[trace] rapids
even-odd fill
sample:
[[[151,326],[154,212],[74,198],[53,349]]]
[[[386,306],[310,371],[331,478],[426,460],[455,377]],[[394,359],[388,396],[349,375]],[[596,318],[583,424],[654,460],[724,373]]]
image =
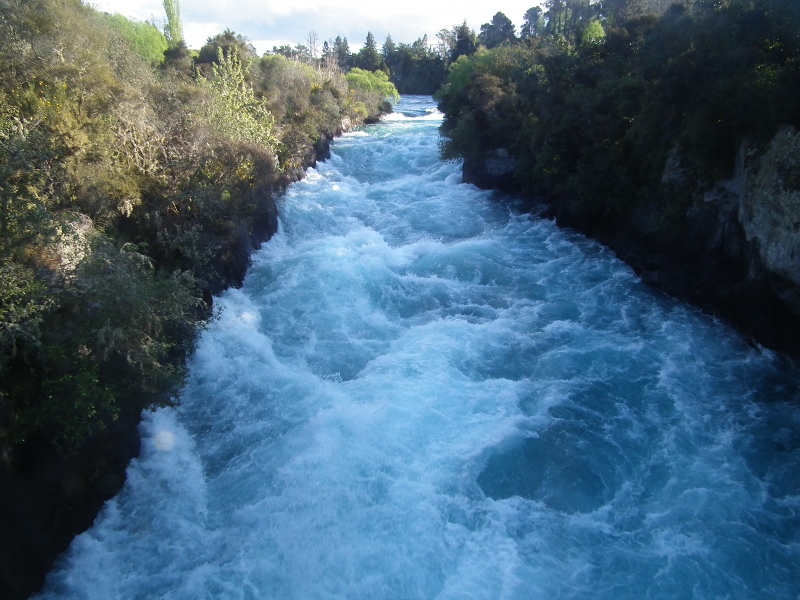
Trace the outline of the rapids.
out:
[[[243,288],[225,291],[216,301],[221,311],[202,336],[179,407],[144,413],[142,455],[130,465],[126,486],[60,560],[38,598],[355,600],[490,599],[796,599],[800,594],[800,372],[780,357],[746,344],[736,331],[646,286],[605,248],[541,218],[515,212],[512,201],[461,183],[459,166],[438,160],[438,115],[430,98],[405,97],[391,118],[337,139],[331,157],[290,188],[281,205],[281,230],[257,252]]]

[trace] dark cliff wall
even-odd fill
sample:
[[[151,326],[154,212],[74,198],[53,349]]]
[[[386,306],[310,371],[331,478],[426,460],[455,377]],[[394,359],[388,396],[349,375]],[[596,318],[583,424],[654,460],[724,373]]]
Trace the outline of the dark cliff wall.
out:
[[[0,464],[0,544],[0,585],[4,599],[13,600],[26,598],[41,587],[45,576],[56,557],[67,548],[74,535],[90,527],[104,502],[116,494],[123,485],[128,464],[139,453],[138,415],[125,415],[111,428],[96,437],[77,454],[70,456],[57,452],[47,443],[37,440],[25,445],[12,455],[6,454]]]

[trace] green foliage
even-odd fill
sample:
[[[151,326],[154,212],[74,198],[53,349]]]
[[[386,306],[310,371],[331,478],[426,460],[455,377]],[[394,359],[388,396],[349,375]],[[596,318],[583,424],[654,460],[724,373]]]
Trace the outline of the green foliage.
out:
[[[180,7],[179,0],[162,0],[167,19],[164,32],[171,48],[177,47],[184,39],[180,14]]]
[[[346,37],[344,38],[337,36],[334,41],[332,49],[332,55],[338,66],[342,69],[346,69],[350,64],[351,58],[348,41]]]
[[[525,12],[523,26],[521,27],[520,38],[524,40],[538,37],[544,33],[545,27],[544,15],[542,9],[537,6],[529,9]]]
[[[358,68],[355,68],[346,74],[346,78],[351,90],[357,90],[372,93],[384,99],[395,101],[399,100],[399,94],[395,86],[389,80],[388,75],[382,71],[369,72]]]
[[[452,30],[452,35],[444,37],[449,41],[449,58],[450,62],[456,62],[460,56],[470,56],[476,51],[478,39],[474,31],[470,30],[465,21],[460,25],[454,26]]]
[[[40,327],[44,316],[53,303],[44,292],[46,287],[37,279],[33,268],[5,259],[0,265],[0,369],[5,369],[11,360],[29,353],[37,348],[41,334]]]
[[[49,114],[39,110],[44,101],[40,100],[40,87],[35,82],[12,91],[12,95],[19,104],[34,104],[30,116],[25,116],[18,106],[11,104],[8,97],[0,94],[0,232],[2,236],[0,257],[18,257],[22,249],[50,231],[50,216],[49,209],[54,202],[48,193],[58,168],[51,163],[59,157],[59,147],[44,128],[43,123]]]
[[[166,276],[156,273],[148,258],[125,247],[120,248],[102,235],[93,233],[88,236],[85,256],[59,292],[54,305],[41,323],[37,355],[27,358],[27,367],[40,375],[32,381],[15,373],[10,376],[9,397],[16,409],[13,429],[9,436],[13,444],[23,442],[31,436],[44,434],[61,449],[73,448],[115,419],[120,410],[140,410],[152,402],[167,402],[183,383],[185,369],[171,359],[173,353],[181,357],[190,349],[195,328],[193,311],[197,304],[194,279],[183,275]]]
[[[156,27],[152,23],[133,20],[118,14],[110,14],[104,13],[103,16],[111,28],[117,32],[129,42],[134,50],[147,62],[156,65],[164,62],[164,53],[169,47],[166,36]]]
[[[486,48],[491,49],[504,43],[516,41],[515,29],[513,24],[503,12],[497,12],[493,17],[491,22],[481,25],[480,41]]]
[[[594,5],[564,0],[546,2],[545,31],[530,24],[523,43],[462,56],[451,66],[448,81],[437,97],[445,117],[442,128],[444,157],[481,159],[491,150],[504,149],[517,162],[516,182],[526,194],[564,200],[585,214],[603,214],[626,218],[645,205],[660,225],[676,224],[712,181],[731,176],[737,149],[744,140],[762,142],[770,139],[782,124],[800,125],[800,88],[798,81],[800,13],[794,0],[765,0],[759,4],[744,0],[698,3],[688,10],[681,3],[631,2],[604,5],[615,17],[604,21]],[[666,159],[675,155],[684,182],[663,184]]]
[[[274,132],[274,119],[264,102],[256,98],[253,89],[245,80],[245,73],[235,51],[225,56],[219,48],[217,61],[213,66],[213,72],[211,78],[198,77],[198,85],[209,92],[209,99],[205,105],[205,117],[218,133],[239,141],[255,144],[277,152],[279,144]]]
[[[165,53],[165,39],[152,26],[98,12],[76,0],[8,0],[0,5],[0,216],[0,447],[48,442],[70,453],[123,415],[135,415],[148,405],[170,403],[185,379],[185,361],[209,308],[200,300],[242,280],[252,246],[266,238],[276,220],[275,192],[301,173],[325,141],[346,126],[380,114],[384,97],[359,89],[351,95],[345,76],[336,65],[295,63],[277,55],[251,61],[246,69],[233,50],[193,77],[193,59],[174,27]],[[213,38],[221,48],[226,39],[243,40],[228,30]],[[171,25],[180,24],[175,3]]]
[[[371,32],[368,32],[365,44],[356,56],[354,60],[356,67],[362,70],[370,71],[386,70],[386,66],[378,52],[374,36]]]
[[[598,44],[604,39],[606,35],[603,27],[599,20],[593,18],[584,29],[581,35],[581,44]]]
[[[389,35],[383,48],[383,58],[390,72],[390,79],[396,86],[399,92],[403,94],[433,94],[440,88],[446,77],[446,64],[443,56],[428,44],[427,36],[418,39],[412,44],[394,44]]]
[[[219,63],[219,56],[236,56],[242,63],[246,64],[256,56],[256,51],[254,47],[247,38],[228,29],[223,32],[208,38],[206,43],[200,50],[196,62],[202,64]]]

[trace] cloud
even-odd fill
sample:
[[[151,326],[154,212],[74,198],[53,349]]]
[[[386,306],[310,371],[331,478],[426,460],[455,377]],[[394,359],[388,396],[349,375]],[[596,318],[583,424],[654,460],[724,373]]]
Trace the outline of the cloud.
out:
[[[261,0],[195,0],[181,4],[181,15],[188,46],[198,48],[205,43],[206,38],[228,28],[248,37],[261,53],[270,49],[273,45],[302,43],[309,31],[314,30],[322,41],[340,35],[347,38],[352,48],[361,46],[370,30],[380,45],[389,32],[395,41],[409,43],[427,33],[430,43],[436,42],[435,32],[466,20],[476,31],[482,23],[487,23],[499,8],[517,25],[522,24],[522,16],[527,9],[537,4],[537,0],[516,0],[505,2],[503,6],[491,8],[482,3],[465,3],[449,0],[433,3],[428,0],[407,0],[396,4],[366,5],[360,0],[298,0],[278,2],[265,2]],[[155,15],[159,19],[163,19],[163,8],[159,0],[98,0],[98,8],[142,19]]]

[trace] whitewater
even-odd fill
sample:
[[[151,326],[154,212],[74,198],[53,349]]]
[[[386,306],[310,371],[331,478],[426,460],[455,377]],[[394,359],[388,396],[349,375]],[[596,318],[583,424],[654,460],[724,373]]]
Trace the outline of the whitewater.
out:
[[[39,600],[96,599],[454,600],[459,599],[800,599],[800,372],[787,360],[749,344],[733,330],[645,285],[607,249],[545,219],[516,210],[514,200],[461,183],[460,165],[439,160],[438,115],[430,98],[406,97],[390,119],[345,135],[332,145],[332,155],[290,188],[280,204],[280,231],[256,253],[244,286],[217,297],[218,316],[202,334],[179,406],[144,413],[141,456],[130,464],[126,486],[103,508],[93,528],[76,538],[48,578]]]

